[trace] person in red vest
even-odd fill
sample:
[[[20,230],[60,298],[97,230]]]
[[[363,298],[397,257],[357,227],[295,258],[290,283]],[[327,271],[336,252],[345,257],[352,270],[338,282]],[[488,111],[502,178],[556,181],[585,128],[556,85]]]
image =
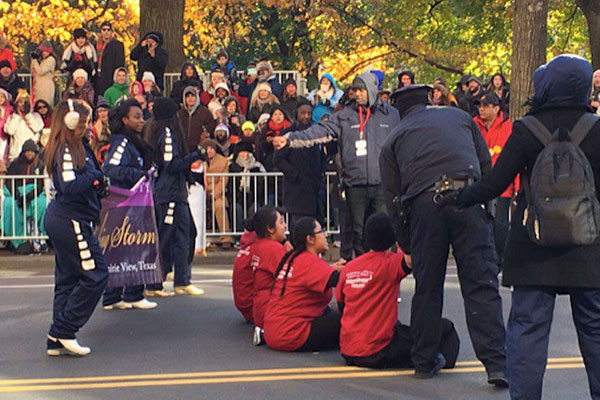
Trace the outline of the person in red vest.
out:
[[[241,313],[245,319],[249,323],[253,321],[253,305],[255,293],[254,290],[254,273],[251,262],[252,258],[251,251],[251,246],[258,240],[255,232],[246,229],[240,240],[240,248],[235,258],[233,266],[232,287],[234,299],[234,303],[236,307]]]
[[[493,165],[495,164],[507,141],[512,131],[512,123],[508,116],[501,109],[501,101],[495,93],[490,93],[483,96],[476,103],[480,114],[474,117],[475,122],[482,134],[488,147]],[[496,212],[494,222],[494,231],[495,243],[500,262],[502,261],[509,228],[509,210],[512,197],[518,192],[519,186],[519,180],[518,177],[497,200]]]
[[[341,353],[348,365],[373,368],[383,368],[412,367],[411,350],[413,342],[409,327],[398,322],[397,296],[400,283],[411,271],[404,254],[399,248],[395,254],[388,250],[395,244],[394,230],[386,213],[376,212],[368,218],[365,228],[365,241],[370,250],[347,264],[342,270],[335,292],[335,296],[342,311],[340,342]],[[454,368],[459,349],[459,338],[452,322],[442,318],[442,337],[439,351],[444,368]]]
[[[339,280],[339,273],[346,261],[341,259],[332,266],[318,256],[328,250],[327,235],[317,220],[310,217],[299,218],[295,225],[292,238],[294,249],[286,254],[281,260],[273,276],[268,307],[264,319],[264,338],[271,349],[282,351],[310,352],[334,349],[339,347],[340,313],[328,306],[333,296],[333,289]]]

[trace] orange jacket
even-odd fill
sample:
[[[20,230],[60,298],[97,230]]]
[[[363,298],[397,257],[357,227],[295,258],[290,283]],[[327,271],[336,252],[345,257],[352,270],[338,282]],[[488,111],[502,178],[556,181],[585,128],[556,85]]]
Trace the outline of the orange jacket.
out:
[[[486,123],[478,116],[473,117],[475,122],[482,134],[490,152],[492,163],[494,166],[512,131],[512,123],[509,118],[504,119],[504,113],[500,112],[490,128],[488,130]],[[519,191],[519,176],[515,180],[500,197],[510,198]]]

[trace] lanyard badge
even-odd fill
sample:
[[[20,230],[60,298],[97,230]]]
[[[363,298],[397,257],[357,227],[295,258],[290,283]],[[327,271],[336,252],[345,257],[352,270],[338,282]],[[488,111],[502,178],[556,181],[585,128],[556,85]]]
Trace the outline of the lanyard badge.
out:
[[[370,117],[371,113],[371,109],[367,107],[366,116],[363,121],[363,113],[364,107],[360,106],[359,109],[359,139],[355,142],[356,152],[356,157],[363,157],[367,155],[367,143],[364,131],[367,122]]]

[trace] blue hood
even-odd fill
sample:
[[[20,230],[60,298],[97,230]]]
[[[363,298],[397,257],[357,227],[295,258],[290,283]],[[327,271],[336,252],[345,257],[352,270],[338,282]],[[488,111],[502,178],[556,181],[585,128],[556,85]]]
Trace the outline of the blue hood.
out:
[[[534,85],[535,91],[533,101],[536,106],[540,106],[547,103],[569,103],[587,105],[592,82],[592,68],[589,62],[583,58],[575,55],[559,55],[546,64],[539,67],[534,73]]]
[[[323,78],[325,78],[329,80],[331,82],[335,92],[338,88],[337,87],[335,80],[331,74],[329,73],[325,73],[320,77],[319,82],[320,83]]]

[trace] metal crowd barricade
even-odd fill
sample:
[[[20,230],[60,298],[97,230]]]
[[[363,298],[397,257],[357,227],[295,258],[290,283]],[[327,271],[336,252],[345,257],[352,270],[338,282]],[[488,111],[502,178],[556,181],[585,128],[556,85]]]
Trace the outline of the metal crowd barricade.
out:
[[[206,173],[206,209],[203,215],[207,216],[204,222],[205,232],[205,238],[215,238],[231,236],[240,236],[244,233],[243,221],[251,215],[259,208],[264,205],[272,205],[278,207],[282,207],[284,203],[283,194],[283,174],[279,172],[268,172],[264,173]],[[335,208],[332,203],[331,196],[337,188],[332,182],[336,172],[327,172],[325,176],[325,208],[324,212],[325,224],[324,228],[328,234],[339,234],[339,229],[335,215]],[[219,195],[215,196],[215,191],[210,188],[219,187],[220,185],[223,189]],[[190,204],[190,207],[197,207],[202,205]],[[289,221],[287,213],[285,221]]]
[[[306,84],[306,79],[302,77],[298,71],[290,70],[274,71],[282,86],[287,79],[291,78],[296,81],[299,94],[305,96],[307,91]],[[56,87],[55,94],[55,98],[56,102],[60,101],[67,84],[67,74],[63,73],[57,73],[55,76],[55,83]],[[180,73],[164,73],[164,95],[169,95],[174,83],[180,79]],[[18,72],[17,75],[22,79],[29,89],[30,95],[33,91],[33,82],[31,73],[25,72]],[[200,71],[199,76],[205,88],[210,87],[210,71]],[[238,75],[241,79],[245,77],[245,71],[238,71]],[[136,76],[135,74],[130,74],[130,80],[134,80]]]
[[[0,240],[41,240],[48,239],[48,236],[43,233],[43,216],[45,213],[45,208],[49,202],[50,198],[49,194],[50,186],[50,182],[48,176],[44,175],[26,175],[20,176],[10,175],[0,176]],[[41,204],[37,199],[43,194],[45,197],[45,202]],[[22,207],[18,204],[17,196],[21,198]],[[28,185],[33,185],[32,189],[28,192],[26,189]],[[27,198],[27,193],[34,193],[31,199]],[[42,189],[38,189],[38,183],[43,183]]]

